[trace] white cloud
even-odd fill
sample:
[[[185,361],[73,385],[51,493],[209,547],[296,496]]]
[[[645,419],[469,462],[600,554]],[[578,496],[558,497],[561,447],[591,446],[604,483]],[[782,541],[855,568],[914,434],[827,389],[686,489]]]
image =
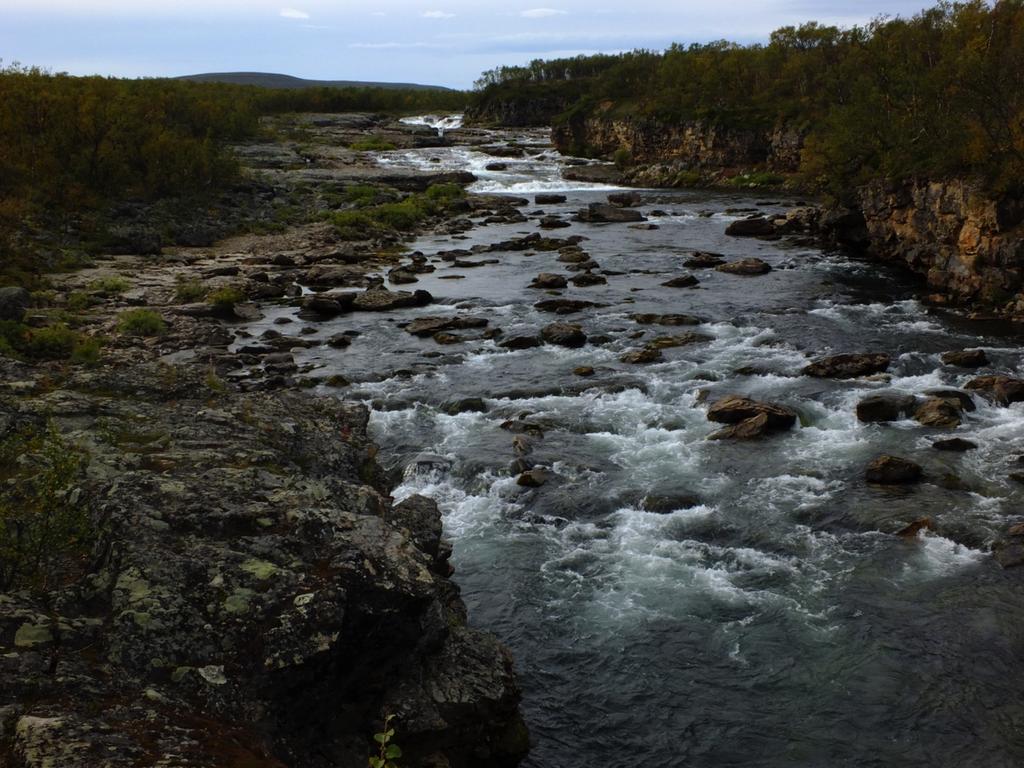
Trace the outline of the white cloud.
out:
[[[294,8],[287,7],[281,9],[279,15],[285,18],[305,20],[310,19],[310,14]]]
[[[525,18],[530,18],[534,19],[545,18],[561,15],[566,15],[567,11],[549,8],[536,8],[522,11],[519,15]]]
[[[445,12],[439,10],[425,11],[421,15],[423,18],[442,19],[454,18],[455,14]]]

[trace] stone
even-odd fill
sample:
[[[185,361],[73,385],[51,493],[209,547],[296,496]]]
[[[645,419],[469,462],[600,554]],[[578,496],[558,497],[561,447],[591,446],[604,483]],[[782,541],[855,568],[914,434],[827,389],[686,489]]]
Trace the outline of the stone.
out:
[[[865,354],[840,354],[819,359],[814,361],[801,370],[804,375],[820,378],[853,378],[883,372],[887,369],[891,361],[890,356],[884,353],[867,353]]]
[[[574,323],[556,322],[544,327],[541,332],[541,337],[545,342],[560,346],[571,348],[578,348],[584,346],[587,341],[587,337],[580,325]]]
[[[426,291],[418,290],[412,293],[404,291],[389,291],[381,287],[369,289],[355,296],[352,305],[354,309],[365,311],[387,311],[400,308],[425,306],[433,301],[433,297]]]
[[[564,220],[557,216],[549,215],[541,218],[539,224],[539,228],[551,230],[549,229],[567,228],[572,226],[571,222]]]
[[[326,341],[327,346],[336,349],[341,349],[348,348],[351,344],[351,337],[343,333],[339,333],[331,336]]]
[[[771,271],[772,267],[763,260],[756,258],[747,258],[718,265],[715,269],[720,272],[736,275],[745,276],[756,276],[765,274]]]
[[[500,343],[499,346],[506,349],[515,350],[520,350],[539,347],[542,346],[542,340],[536,336],[517,336],[506,340]]]
[[[770,419],[767,413],[760,413],[735,424],[728,426],[709,435],[708,440],[737,439],[741,440],[754,439],[766,436],[779,430],[772,429],[769,423]]]
[[[692,274],[681,275],[661,283],[661,286],[673,288],[689,288],[696,287],[700,281]]]
[[[534,200],[535,204],[540,205],[560,204],[566,202],[567,199],[565,195],[557,194],[551,194],[539,193],[535,195]]]
[[[859,401],[856,407],[856,414],[859,421],[866,423],[893,422],[913,415],[917,407],[917,398],[912,395],[896,392],[878,392],[870,395]]]
[[[595,369],[590,366],[579,366],[573,369],[574,375],[582,377],[589,377],[595,375]]]
[[[538,488],[544,485],[548,482],[550,475],[548,471],[542,468],[534,468],[519,475],[517,479],[517,485],[528,488]]]
[[[488,409],[484,400],[479,397],[472,397],[446,403],[442,405],[441,410],[448,415],[455,415],[468,412],[486,413]]]
[[[700,505],[701,501],[698,497],[688,494],[665,495],[661,494],[648,494],[641,500],[640,509],[644,511],[659,514],[670,514],[679,510],[692,508]]]
[[[347,294],[317,294],[306,298],[303,302],[303,310],[314,315],[333,317],[351,310],[355,299],[356,293]]]
[[[977,449],[978,445],[972,441],[961,438],[950,438],[948,439],[937,440],[932,443],[932,447],[937,450],[951,452],[964,452]]]
[[[646,347],[652,349],[666,349],[687,346],[696,343],[710,342],[714,338],[705,334],[693,333],[686,333],[669,336],[659,336],[647,342]]]
[[[726,263],[726,259],[723,255],[711,252],[695,251],[683,262],[683,266],[691,269],[706,268],[714,268]]]
[[[631,191],[621,192],[610,193],[607,197],[608,203],[615,206],[627,208],[636,206],[641,204],[642,198],[639,192]]]
[[[585,300],[563,299],[546,299],[533,304],[534,308],[542,312],[547,312],[561,315],[578,313],[584,309],[599,307],[604,306],[598,303]]]
[[[925,390],[924,394],[930,397],[936,397],[957,402],[960,410],[970,412],[976,411],[976,407],[972,396],[968,393],[957,389],[947,388],[936,388]]]
[[[663,358],[662,352],[656,348],[647,347],[637,350],[633,350],[625,353],[620,356],[619,360],[624,363],[629,364],[646,364],[660,362]]]
[[[739,395],[728,395],[716,401],[709,407],[707,415],[708,420],[714,422],[735,425],[755,417],[764,416],[764,429],[771,431],[784,431],[789,429],[796,423],[797,417],[796,413],[788,408],[774,404],[756,401]]]
[[[638,211],[602,203],[590,203],[587,208],[579,211],[573,218],[577,221],[591,223],[629,223],[645,221],[645,217]]]
[[[980,349],[968,350],[952,351],[944,353],[941,357],[943,363],[949,365],[960,367],[971,368],[982,367],[990,363],[984,350]]]
[[[982,376],[971,380],[963,387],[970,391],[976,391],[987,399],[1002,406],[1006,406],[1018,402],[1024,402],[1024,380],[1005,376]]]
[[[630,317],[636,322],[645,325],[687,326],[701,324],[703,320],[695,316],[684,314],[634,314]]]
[[[882,455],[873,460],[866,469],[865,478],[869,483],[887,485],[910,484],[920,481],[923,474],[922,468],[917,464],[904,458],[888,455]]]
[[[403,328],[406,332],[419,337],[428,337],[442,331],[473,329],[486,327],[489,322],[486,318],[467,316],[432,316],[416,318]]]
[[[24,287],[11,286],[0,288],[0,321],[21,322],[24,318],[27,310],[31,305],[31,294]]]
[[[564,276],[552,273],[540,273],[534,279],[529,287],[537,289],[557,290],[567,287],[567,281]]]
[[[726,235],[738,237],[756,237],[769,236],[775,234],[776,229],[774,223],[770,220],[762,216],[756,216],[745,219],[741,219],[733,222],[728,225],[725,231]]]
[[[914,414],[914,419],[924,426],[944,428],[952,428],[960,425],[962,419],[958,401],[934,397],[928,399],[918,407]]]
[[[608,282],[605,277],[588,272],[584,272],[573,277],[568,281],[577,287],[588,287],[598,285],[604,285]]]

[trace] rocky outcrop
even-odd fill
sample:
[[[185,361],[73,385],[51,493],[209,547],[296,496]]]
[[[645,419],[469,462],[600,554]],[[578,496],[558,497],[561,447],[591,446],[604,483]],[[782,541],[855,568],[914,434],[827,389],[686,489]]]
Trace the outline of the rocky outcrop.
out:
[[[1014,314],[1024,313],[1024,300],[1020,295],[1024,282],[1024,199],[1017,197],[992,198],[965,180],[913,181],[897,184],[877,182],[861,187],[856,194],[856,210],[826,218],[823,223],[832,241],[857,248],[875,259],[902,264],[923,276],[939,302],[955,304],[975,303],[987,306],[1005,308]]]
[[[300,392],[265,394],[210,392],[198,371],[168,371],[153,363],[82,372],[69,388],[36,398],[0,401],[0,434],[48,419],[90,458],[68,499],[85,504],[98,537],[77,578],[53,584],[45,604],[29,591],[0,593],[0,764],[27,768],[159,765],[211,768],[233,765],[316,768],[365,764],[372,736],[386,713],[395,714],[404,765],[515,765],[526,749],[526,732],[516,710],[519,696],[509,654],[494,638],[471,628],[450,571],[437,505],[423,496],[393,504],[367,433],[366,408]]]
[[[611,158],[617,152],[626,152],[634,165],[657,165],[664,168],[666,175],[687,171],[717,171],[734,168],[764,167],[781,172],[793,172],[798,168],[803,139],[802,133],[794,128],[780,126],[769,130],[729,128],[707,121],[666,122],[643,116],[610,117],[599,113],[574,118],[555,126],[552,132],[553,142],[560,151],[569,154]]]

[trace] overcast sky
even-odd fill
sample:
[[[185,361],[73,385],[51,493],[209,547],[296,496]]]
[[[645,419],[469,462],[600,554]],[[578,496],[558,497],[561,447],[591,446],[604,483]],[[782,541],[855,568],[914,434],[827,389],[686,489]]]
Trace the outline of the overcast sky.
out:
[[[531,59],[639,48],[663,49],[673,42],[685,43],[725,38],[741,42],[764,40],[775,27],[812,20],[847,26],[884,14],[910,16],[932,3],[922,0],[659,0],[530,0],[495,3],[482,0],[87,0],[0,0],[0,56],[5,64],[19,62],[72,73],[129,76],[167,76],[215,71],[268,71],[311,78],[398,81],[469,87],[480,72],[498,65],[524,63]]]

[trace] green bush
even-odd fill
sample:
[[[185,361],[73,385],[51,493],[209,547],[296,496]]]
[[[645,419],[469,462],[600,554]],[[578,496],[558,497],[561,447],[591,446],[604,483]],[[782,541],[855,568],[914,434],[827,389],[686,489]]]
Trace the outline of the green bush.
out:
[[[246,297],[242,291],[236,287],[230,286],[225,286],[214,291],[207,296],[207,302],[219,310],[232,310],[236,304],[244,302]]]
[[[766,172],[751,172],[753,173],[740,174],[729,179],[726,184],[730,186],[742,188],[775,187],[784,183],[785,178],[777,174]]]
[[[101,353],[102,343],[99,339],[87,337],[81,337],[74,347],[70,358],[72,363],[89,367],[93,367],[99,364],[101,360]]]
[[[396,145],[377,136],[373,136],[358,140],[349,145],[350,149],[358,151],[387,151],[396,149]]]
[[[1,321],[0,326],[0,354],[10,357],[35,361],[60,360],[70,360],[75,363],[92,364],[99,359],[99,342],[73,330],[63,323],[59,323],[43,328],[35,329],[14,321]]]
[[[0,442],[0,472],[9,480],[0,486],[0,591],[23,587],[45,590],[58,586],[79,569],[94,540],[94,534],[83,498],[74,488],[82,475],[88,460],[81,450],[65,441],[51,422],[44,427],[26,428],[4,437]]]
[[[209,289],[200,281],[196,279],[190,280],[183,280],[178,282],[175,289],[175,299],[181,303],[194,303],[199,302],[206,298]]]
[[[356,207],[366,207],[375,204],[380,196],[377,188],[370,185],[355,185],[345,189],[345,200]]]
[[[130,288],[130,283],[125,279],[118,276],[97,279],[89,283],[87,287],[90,292],[107,297],[115,296],[125,292]]]
[[[144,336],[154,336],[163,334],[166,329],[166,324],[162,316],[153,310],[143,309],[132,309],[119,314],[117,326],[120,332],[131,335]]]
[[[632,152],[627,148],[621,147],[613,153],[613,161],[617,168],[623,170],[632,164]]]
[[[465,191],[457,184],[431,185],[424,193],[410,195],[400,202],[389,202],[349,211],[336,212],[328,216],[341,238],[346,240],[367,239],[378,236],[414,230],[430,217],[441,214],[456,202],[465,198]]]
[[[66,301],[66,305],[69,310],[77,312],[87,310],[95,305],[98,301],[91,295],[82,291],[77,291],[69,294]]]

